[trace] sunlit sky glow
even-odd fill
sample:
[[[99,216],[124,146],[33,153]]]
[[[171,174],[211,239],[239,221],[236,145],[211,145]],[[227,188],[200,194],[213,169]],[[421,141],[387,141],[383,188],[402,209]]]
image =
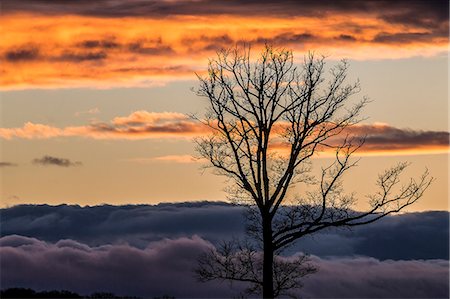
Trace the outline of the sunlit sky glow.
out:
[[[1,103],[0,137],[1,143],[0,169],[2,182],[1,206],[23,203],[120,204],[196,200],[225,200],[223,179],[201,169],[202,162],[191,158],[194,153],[193,137],[209,133],[204,127],[188,118],[186,114],[202,114],[206,103],[189,89],[198,85],[195,73],[202,74],[217,50],[239,43],[251,43],[254,56],[265,43],[293,50],[297,62],[301,62],[309,50],[328,56],[328,66],[345,57],[350,61],[350,81],[360,78],[362,90],[355,98],[367,95],[372,101],[363,112],[368,118],[352,129],[352,134],[367,135],[366,145],[360,151],[360,167],[346,177],[346,188],[363,196],[372,189],[378,173],[400,161],[412,161],[409,176],[418,176],[427,166],[436,180],[422,200],[409,210],[448,209],[448,162],[449,144],[448,121],[448,1],[291,1],[244,2],[232,1],[111,1],[22,1],[4,0],[2,4],[2,37],[0,41]],[[330,162],[329,154],[325,153],[316,161],[317,169]]]

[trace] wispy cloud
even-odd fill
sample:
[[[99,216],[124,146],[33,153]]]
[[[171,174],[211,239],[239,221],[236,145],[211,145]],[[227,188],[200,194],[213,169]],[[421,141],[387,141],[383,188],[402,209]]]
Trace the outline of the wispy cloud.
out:
[[[64,130],[54,127],[46,125],[40,124],[35,124],[30,122],[26,122],[23,127],[17,128],[0,128],[0,136],[4,139],[18,138],[29,139],[44,139],[56,137],[60,136],[64,136]]]
[[[18,166],[18,164],[10,162],[0,162],[0,168],[7,167],[13,167]]]
[[[37,165],[46,166],[51,166],[51,165],[55,166],[66,167],[77,166],[81,166],[82,164],[81,162],[77,161],[74,162],[68,159],[55,157],[53,156],[46,155],[41,158],[36,158],[32,160],[32,163]]]
[[[167,156],[163,156],[155,157],[154,160],[156,161],[167,162],[171,162],[184,164],[195,163],[201,162],[201,160],[197,159],[190,155],[165,155]]]
[[[166,155],[164,156],[160,156],[148,158],[137,158],[129,159],[126,161],[141,163],[145,164],[148,163],[160,162],[171,163],[187,164],[203,162],[203,160],[199,159],[196,158],[191,155]]]
[[[98,114],[100,113],[100,109],[96,107],[95,108],[89,109],[90,110],[76,112],[74,115],[77,117],[83,115],[93,115]]]

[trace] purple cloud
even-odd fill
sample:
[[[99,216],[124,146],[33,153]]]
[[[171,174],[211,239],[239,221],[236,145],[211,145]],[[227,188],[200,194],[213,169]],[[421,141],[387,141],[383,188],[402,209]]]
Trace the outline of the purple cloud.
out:
[[[86,207],[63,205],[56,206],[40,205],[22,205],[0,210],[1,214],[0,223],[3,235],[22,235],[37,238],[44,241],[53,242],[68,238],[92,246],[126,243],[139,248],[145,248],[152,242],[167,238],[172,239],[197,235],[213,244],[235,237],[243,237],[245,232],[244,207],[217,202],[192,202],[172,204],[112,206],[110,205]],[[290,249],[289,254],[300,251],[323,257],[358,255],[369,256],[383,260],[389,259],[400,260],[423,259],[449,259],[449,213],[445,211],[435,211],[433,212],[411,213],[388,217],[378,222],[351,230],[330,230],[301,240]]]
[[[0,238],[0,258],[2,271],[1,282],[2,288],[15,287],[30,287],[37,290],[54,289],[65,289],[83,294],[95,291],[106,291],[118,294],[127,294],[148,297],[167,295],[185,298],[222,298],[237,295],[242,289],[242,285],[235,285],[231,290],[227,283],[200,283],[195,280],[192,270],[196,267],[199,254],[211,247],[210,243],[196,236],[189,238],[167,239],[151,243],[147,248],[140,249],[124,244],[93,247],[71,240],[61,240],[55,243],[50,243],[27,237],[12,235]],[[300,294],[310,298],[439,298],[448,298],[448,261],[442,260],[381,261],[368,257],[323,259],[312,255],[312,262],[319,268],[319,272],[306,278]]]

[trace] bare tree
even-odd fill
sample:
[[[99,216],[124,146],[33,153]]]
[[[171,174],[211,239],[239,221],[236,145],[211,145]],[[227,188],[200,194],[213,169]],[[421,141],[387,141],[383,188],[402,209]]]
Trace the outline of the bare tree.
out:
[[[323,57],[317,58],[311,53],[306,56],[301,67],[295,66],[292,51],[266,46],[256,61],[251,61],[249,48],[237,48],[218,52],[217,58],[210,60],[207,75],[203,77],[199,76],[200,86],[196,93],[208,100],[209,108],[204,118],[198,119],[212,129],[212,135],[197,139],[197,151],[219,175],[223,175],[231,180],[230,196],[255,208],[248,232],[262,243],[262,270],[252,263],[256,251],[241,248],[240,253],[225,247],[214,255],[202,260],[197,274],[204,280],[225,279],[249,282],[261,287],[263,298],[273,298],[289,288],[297,287],[296,278],[315,271],[312,267],[297,268],[284,265],[284,270],[280,271],[280,252],[298,239],[330,227],[351,227],[370,223],[401,210],[417,201],[433,180],[426,170],[418,180],[411,179],[405,184],[400,183],[400,176],[408,165],[402,162],[380,174],[377,183],[379,191],[367,198],[371,208],[364,212],[355,212],[356,195],[343,193],[342,176],[358,163],[350,158],[354,152],[361,147],[364,141],[347,135],[346,129],[360,121],[360,112],[368,102],[366,97],[351,105],[350,98],[360,90],[359,82],[346,84],[348,65],[345,60],[331,68],[329,74],[325,74],[325,62]],[[311,174],[311,159],[315,154],[326,149],[334,151],[335,162],[323,169],[317,178]],[[305,186],[304,194],[292,201],[291,192],[294,186]]]
[[[237,281],[247,283],[247,287],[244,292],[250,294],[260,293],[263,287],[263,264],[264,254],[250,242],[244,242],[237,240],[233,240],[228,242],[224,242],[215,248],[203,254],[199,259],[199,266],[196,270],[197,276],[199,280],[204,282],[214,280],[219,280],[232,282]],[[302,278],[317,271],[316,267],[311,264],[307,255],[302,254],[287,258],[275,255],[273,262],[273,296],[276,297],[282,295],[296,297],[294,290],[303,287]]]

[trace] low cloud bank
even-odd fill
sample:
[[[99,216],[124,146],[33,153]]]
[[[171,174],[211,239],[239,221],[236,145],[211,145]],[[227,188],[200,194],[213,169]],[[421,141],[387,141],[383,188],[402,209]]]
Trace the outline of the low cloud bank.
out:
[[[174,238],[196,234],[214,242],[243,234],[245,227],[243,215],[245,208],[219,202],[188,202],[175,204],[110,206],[110,205],[87,207],[68,205],[51,206],[47,205],[22,205],[1,210],[1,219],[2,235],[18,234],[53,242],[67,238],[79,241],[94,246],[108,244],[127,243],[135,247],[144,248],[151,242],[166,238]]]
[[[152,242],[167,238],[178,238],[196,235],[214,244],[224,239],[244,236],[245,225],[244,216],[244,207],[218,202],[193,202],[187,203],[150,205],[104,206],[85,207],[64,205],[57,206],[39,205],[23,205],[2,209],[0,223],[3,236],[16,234],[31,237],[50,242],[57,242],[62,239],[71,239],[90,246],[99,246],[107,244],[127,244],[141,249],[145,248]],[[389,259],[400,260],[423,259],[449,259],[449,213],[444,210],[434,212],[411,213],[388,217],[375,223],[352,230],[331,230],[303,239],[290,249],[289,255],[297,251],[301,251],[322,257],[331,256],[369,256],[382,260]]]
[[[148,247],[141,249],[127,245],[106,245],[94,247],[69,239],[51,243],[36,239],[15,235],[0,237],[0,258],[2,271],[1,282],[2,288],[17,287],[29,287],[37,290],[52,289],[64,289],[81,293],[89,293],[93,291],[105,291],[121,294],[135,295],[150,298],[157,296],[167,295],[179,298],[195,297],[222,298],[237,295],[243,286],[236,285],[232,290],[227,283],[198,283],[194,277],[192,270],[196,267],[199,254],[213,245],[199,237],[168,239],[150,243]],[[325,259],[312,255],[312,262],[319,267],[319,272],[306,278],[300,294],[307,298],[448,298],[448,260],[382,261],[369,257]]]
[[[305,280],[305,287],[301,293],[306,298],[421,298],[449,298],[449,275],[448,271],[449,263],[445,260],[425,260],[395,261],[391,260],[381,261],[377,259],[364,257],[354,258],[321,259],[313,256],[313,262],[318,265],[319,271]]]

